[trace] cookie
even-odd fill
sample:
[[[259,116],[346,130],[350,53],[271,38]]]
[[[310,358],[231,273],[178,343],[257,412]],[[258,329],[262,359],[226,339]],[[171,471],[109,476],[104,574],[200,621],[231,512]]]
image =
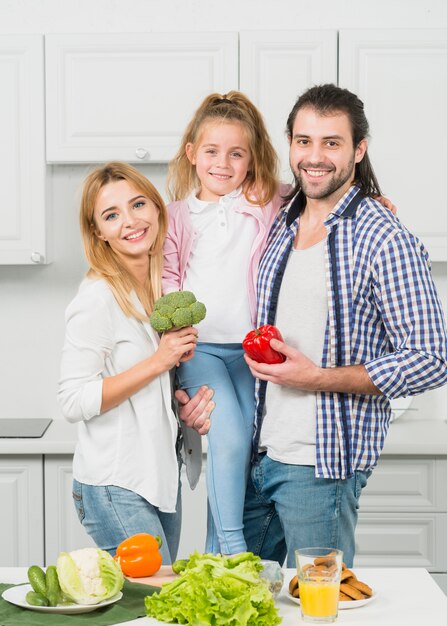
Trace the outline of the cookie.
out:
[[[341,573],[340,581],[342,582],[350,578],[354,580],[356,580],[357,579],[355,574],[349,569],[343,569]]]
[[[298,588],[298,578],[296,574],[290,581],[289,584],[289,593],[293,595],[293,590],[296,588]]]
[[[317,566],[322,565],[328,567],[329,567],[335,564],[335,558],[336,552],[332,552],[324,556],[315,558],[313,563]]]
[[[339,601],[354,601],[353,598],[352,598],[341,591],[339,593]]]
[[[348,584],[357,589],[363,594],[368,597],[371,597],[373,594],[373,590],[365,583],[355,579],[355,580],[350,581],[349,579]]]
[[[364,599],[364,595],[363,594],[360,590],[353,586],[349,584],[345,583],[341,583],[340,586],[340,591],[341,591],[355,600],[359,600]]]

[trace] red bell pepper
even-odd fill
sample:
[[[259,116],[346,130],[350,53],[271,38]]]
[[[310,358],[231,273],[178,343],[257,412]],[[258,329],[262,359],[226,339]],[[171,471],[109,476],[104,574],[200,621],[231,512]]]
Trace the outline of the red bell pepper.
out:
[[[243,348],[249,357],[258,362],[270,364],[278,364],[284,362],[286,357],[282,354],[274,350],[270,346],[270,340],[273,339],[283,340],[281,333],[275,326],[267,324],[251,331],[247,334],[242,343]]]

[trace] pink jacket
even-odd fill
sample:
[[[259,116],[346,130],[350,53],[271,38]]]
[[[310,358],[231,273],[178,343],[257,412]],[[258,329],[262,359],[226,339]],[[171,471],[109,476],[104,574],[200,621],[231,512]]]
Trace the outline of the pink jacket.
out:
[[[194,231],[186,200],[172,202],[168,205],[169,217],[169,226],[164,248],[163,294],[182,289],[187,264],[194,246],[198,233]],[[247,289],[253,326],[256,326],[257,309],[256,286],[258,267],[260,259],[264,249],[270,228],[283,201],[281,195],[285,195],[289,189],[285,186],[281,186],[278,192],[270,203],[263,208],[249,203],[242,193],[237,198],[233,207],[236,211],[255,217],[258,229],[251,251],[247,283]]]

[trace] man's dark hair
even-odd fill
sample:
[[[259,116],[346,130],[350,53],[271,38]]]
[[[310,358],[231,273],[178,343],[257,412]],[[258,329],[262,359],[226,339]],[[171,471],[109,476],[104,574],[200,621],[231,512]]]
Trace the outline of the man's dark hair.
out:
[[[363,102],[354,94],[347,89],[343,89],[333,84],[325,84],[310,88],[299,97],[289,115],[287,122],[287,133],[290,141],[293,135],[293,128],[296,116],[299,110],[306,108],[313,109],[322,116],[331,115],[338,112],[343,112],[347,114],[351,126],[354,148],[369,135],[369,125],[365,115]],[[367,152],[366,152],[362,160],[355,165],[355,183],[361,190],[364,195],[371,196],[382,195],[381,191]],[[287,199],[291,199],[301,188],[296,184],[294,190],[288,195]]]

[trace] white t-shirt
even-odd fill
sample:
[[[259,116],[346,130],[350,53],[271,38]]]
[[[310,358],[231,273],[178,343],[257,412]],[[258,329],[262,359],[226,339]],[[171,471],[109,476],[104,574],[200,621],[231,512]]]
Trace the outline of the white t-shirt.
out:
[[[325,240],[311,247],[303,250],[293,249],[288,260],[280,290],[275,324],[282,334],[285,342],[292,347],[299,350],[317,364],[321,365],[324,337],[328,312],[325,266]],[[266,450],[270,458],[284,463],[302,465],[315,465],[316,417],[316,393],[298,390],[291,387],[279,385],[269,382],[266,391],[266,413],[263,421],[260,439],[260,450]]]
[[[214,202],[200,201],[193,193],[187,200],[194,229],[199,233],[188,263],[182,289],[192,291],[199,301],[205,302],[207,313],[199,328],[199,338],[200,342],[223,343],[241,343],[246,334],[252,327],[249,303],[247,278],[251,251],[257,232],[256,219],[250,215],[235,211],[233,206],[240,193],[240,188]]]

